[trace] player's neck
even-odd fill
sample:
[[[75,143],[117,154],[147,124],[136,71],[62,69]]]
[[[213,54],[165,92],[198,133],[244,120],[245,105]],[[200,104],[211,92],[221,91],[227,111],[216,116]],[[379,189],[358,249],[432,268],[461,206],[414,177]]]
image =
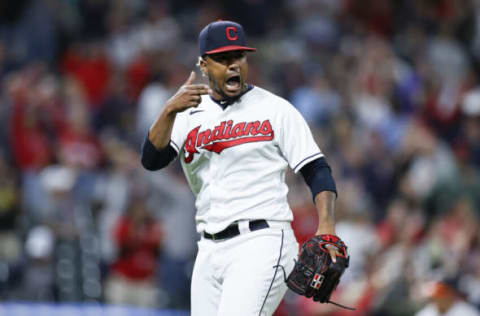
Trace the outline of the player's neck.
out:
[[[234,103],[239,100],[242,96],[253,88],[253,86],[245,83],[244,87],[239,95],[232,97],[227,96],[223,94],[224,95],[222,95],[216,91],[215,90],[212,96],[211,94],[211,99],[220,106],[224,109],[228,106]]]

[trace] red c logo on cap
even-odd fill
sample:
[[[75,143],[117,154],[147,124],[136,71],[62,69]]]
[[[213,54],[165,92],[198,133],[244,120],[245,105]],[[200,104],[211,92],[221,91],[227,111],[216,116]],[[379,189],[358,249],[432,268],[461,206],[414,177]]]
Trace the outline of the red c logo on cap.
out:
[[[230,41],[234,41],[238,39],[237,28],[234,26],[228,26],[226,29],[226,36]]]

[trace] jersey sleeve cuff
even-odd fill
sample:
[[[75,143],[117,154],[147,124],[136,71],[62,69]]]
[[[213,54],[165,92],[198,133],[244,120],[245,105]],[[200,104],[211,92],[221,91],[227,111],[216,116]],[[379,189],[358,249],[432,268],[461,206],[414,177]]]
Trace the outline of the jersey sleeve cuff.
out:
[[[177,144],[172,140],[170,140],[170,144],[172,148],[176,151],[177,155],[180,153],[180,150]]]
[[[316,159],[320,158],[324,156],[323,153],[319,152],[305,158],[296,165],[293,169],[294,173],[298,173],[303,166]]]

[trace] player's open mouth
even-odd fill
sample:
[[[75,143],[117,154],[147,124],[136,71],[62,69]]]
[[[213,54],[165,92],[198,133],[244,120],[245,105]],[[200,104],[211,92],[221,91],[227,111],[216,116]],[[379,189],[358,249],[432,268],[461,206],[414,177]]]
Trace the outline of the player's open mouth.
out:
[[[240,75],[233,75],[226,80],[225,85],[227,91],[230,92],[236,92],[240,90],[241,90],[241,79]]]

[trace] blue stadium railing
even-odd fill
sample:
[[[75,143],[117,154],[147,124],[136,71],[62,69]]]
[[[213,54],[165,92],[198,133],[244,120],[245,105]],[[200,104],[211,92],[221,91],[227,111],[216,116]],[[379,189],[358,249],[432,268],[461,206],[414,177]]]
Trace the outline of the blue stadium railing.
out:
[[[189,311],[151,309],[147,309],[127,306],[105,305],[100,304],[78,303],[67,304],[41,303],[17,302],[4,302],[0,304],[0,316],[74,316],[186,316],[191,315]]]

